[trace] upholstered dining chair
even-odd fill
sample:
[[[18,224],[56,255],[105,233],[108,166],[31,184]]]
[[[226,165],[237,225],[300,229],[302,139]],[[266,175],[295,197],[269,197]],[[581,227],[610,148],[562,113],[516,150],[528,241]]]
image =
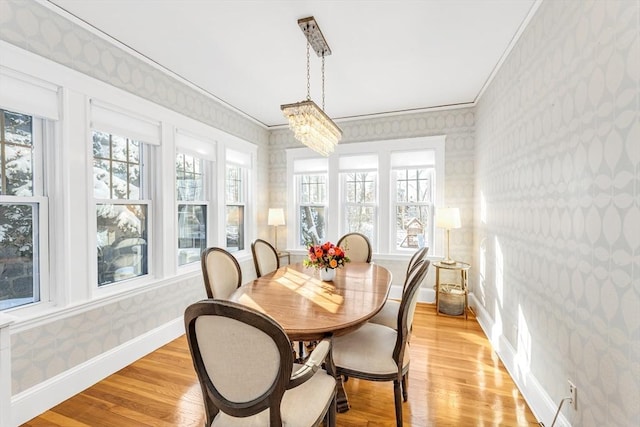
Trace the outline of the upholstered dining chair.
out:
[[[184,316],[186,335],[193,362],[201,387],[206,415],[206,425],[213,427],[258,426],[318,426],[324,421],[331,427],[335,426],[336,402],[336,379],[319,368],[330,352],[331,340],[327,338],[319,343],[304,365],[294,365],[288,337],[285,332],[272,318],[253,309],[230,301],[208,299],[187,306]],[[257,351],[245,351],[250,347]]]
[[[368,322],[355,331],[334,338],[332,352],[337,374],[360,379],[375,381],[393,381],[394,387],[394,398],[397,426],[403,426],[402,411],[402,400],[407,401],[407,379],[410,361],[408,340],[415,311],[419,287],[426,275],[430,264],[430,260],[423,260],[416,263],[409,276],[407,285],[403,292],[402,298],[397,317],[397,330],[379,324]]]
[[[338,241],[337,245],[344,249],[351,262],[365,262],[369,263],[371,261],[372,253],[372,248],[369,239],[363,234],[354,232],[343,235]]]
[[[371,322],[381,324],[389,327],[395,330],[397,327],[397,317],[400,305],[400,301],[391,299],[387,299],[381,310],[372,318],[368,321]],[[408,264],[403,287],[403,292],[408,283],[408,279],[411,271],[418,262],[425,259],[429,249],[428,247],[423,247],[415,252],[412,256]]]
[[[209,298],[226,299],[242,284],[242,276],[239,264],[234,256],[224,249],[217,247],[210,247],[203,251],[201,257],[201,265],[207,297]]]
[[[251,248],[257,277],[261,277],[263,275],[273,271],[280,267],[279,258],[276,249],[267,241],[261,239],[257,239],[251,244]]]

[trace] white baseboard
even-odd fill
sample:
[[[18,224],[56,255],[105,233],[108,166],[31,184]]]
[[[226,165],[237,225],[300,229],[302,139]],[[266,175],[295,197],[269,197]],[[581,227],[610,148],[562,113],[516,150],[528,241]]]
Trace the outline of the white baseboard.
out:
[[[183,319],[180,317],[121,345],[67,371],[14,396],[11,403],[11,419],[14,426],[20,425],[28,421],[130,364],[185,333]]]
[[[518,367],[516,351],[503,334],[495,328],[495,324],[488,313],[482,306],[472,293],[469,296],[469,301],[476,315],[477,320],[511,377],[514,381],[537,420],[544,423],[545,426],[551,426],[554,417],[559,403],[554,402],[535,377],[529,372],[524,372]],[[571,427],[571,424],[561,412],[558,417],[554,427]]]

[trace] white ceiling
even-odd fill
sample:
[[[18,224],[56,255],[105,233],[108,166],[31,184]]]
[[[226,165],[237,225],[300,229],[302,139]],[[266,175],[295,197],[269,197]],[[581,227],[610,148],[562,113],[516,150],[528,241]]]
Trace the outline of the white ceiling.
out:
[[[380,0],[376,1],[338,0],[312,1],[276,0],[49,0],[54,4],[265,125],[272,126],[285,124],[279,105],[306,99],[306,38],[296,23],[299,18],[314,16],[332,51],[326,59],[326,112],[334,119],[391,112],[421,109],[474,102],[526,19],[536,0]],[[311,98],[321,106],[321,61],[312,51],[311,68]]]

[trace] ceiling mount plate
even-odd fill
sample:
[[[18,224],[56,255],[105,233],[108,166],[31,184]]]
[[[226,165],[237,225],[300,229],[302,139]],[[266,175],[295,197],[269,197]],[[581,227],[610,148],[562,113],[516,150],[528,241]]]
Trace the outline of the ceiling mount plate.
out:
[[[318,57],[327,56],[331,55],[331,51],[318,25],[313,16],[304,18],[298,20],[298,24],[305,35],[309,43],[316,53]]]

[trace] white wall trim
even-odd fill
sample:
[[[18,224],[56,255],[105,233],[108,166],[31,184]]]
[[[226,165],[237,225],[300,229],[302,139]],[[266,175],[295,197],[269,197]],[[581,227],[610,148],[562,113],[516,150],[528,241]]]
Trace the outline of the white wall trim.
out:
[[[12,425],[20,425],[28,421],[130,364],[156,349],[184,334],[184,327],[183,318],[179,317],[155,329],[137,337],[109,351],[103,353],[86,362],[79,365],[14,396],[11,403],[11,411]]]
[[[517,358],[516,351],[502,333],[497,334],[493,334],[495,323],[488,313],[476,298],[472,292],[469,296],[469,302],[475,313],[477,320],[486,336],[524,398],[537,420],[543,423],[547,426],[551,426],[554,417],[559,403],[554,402],[539,382],[536,377],[529,372],[523,373],[517,366]],[[571,424],[564,415],[560,413],[554,427],[571,427]],[[570,405],[565,405],[564,408],[570,407]]]

